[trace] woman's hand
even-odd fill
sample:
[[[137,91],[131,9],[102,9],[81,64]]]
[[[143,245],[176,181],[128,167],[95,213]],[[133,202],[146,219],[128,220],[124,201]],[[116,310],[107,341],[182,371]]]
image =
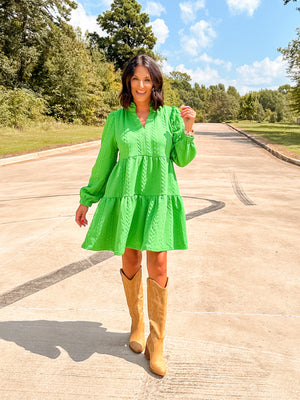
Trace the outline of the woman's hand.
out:
[[[182,105],[180,108],[181,111],[180,114],[184,121],[185,127],[186,130],[191,131],[193,130],[193,125],[196,117],[196,113],[191,107]]]
[[[89,223],[88,222],[86,218],[86,216],[88,209],[88,207],[84,205],[80,204],[76,212],[75,220],[77,224],[81,227],[81,226],[85,226]]]

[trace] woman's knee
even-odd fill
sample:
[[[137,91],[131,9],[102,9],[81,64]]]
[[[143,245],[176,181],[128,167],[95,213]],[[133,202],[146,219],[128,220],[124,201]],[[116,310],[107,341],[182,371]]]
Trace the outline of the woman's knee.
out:
[[[157,275],[166,275],[167,271],[167,256],[166,252],[152,252],[148,251],[147,254],[147,259],[148,267]]]
[[[127,263],[134,264],[140,264],[141,262],[142,256],[142,252],[139,250],[129,248],[125,248],[125,250],[122,257]]]

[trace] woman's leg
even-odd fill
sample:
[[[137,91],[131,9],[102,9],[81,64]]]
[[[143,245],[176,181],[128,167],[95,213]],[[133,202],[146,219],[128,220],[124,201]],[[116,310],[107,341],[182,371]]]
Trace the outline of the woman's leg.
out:
[[[129,310],[131,317],[131,331],[129,345],[134,352],[139,353],[143,351],[145,347],[144,322],[143,305],[143,295],[142,272],[141,264],[142,258],[142,252],[134,249],[126,248],[124,253],[122,256],[122,264],[121,275],[124,289]]]
[[[156,252],[152,251],[147,251],[147,267],[150,280],[151,279],[155,281],[163,288],[166,286],[167,282],[167,251]]]
[[[163,353],[163,343],[165,336],[165,329],[167,309],[168,282],[167,271],[167,251],[157,252],[147,251],[147,264],[149,275],[147,282],[148,313],[150,326],[150,333],[148,337],[145,352],[145,357],[150,360],[150,370],[155,373],[162,376],[166,375],[166,365]]]
[[[137,250],[129,248],[125,248],[125,251],[122,256],[122,268],[124,273],[128,279],[131,279],[137,272],[140,268],[142,260],[142,252],[139,250]]]

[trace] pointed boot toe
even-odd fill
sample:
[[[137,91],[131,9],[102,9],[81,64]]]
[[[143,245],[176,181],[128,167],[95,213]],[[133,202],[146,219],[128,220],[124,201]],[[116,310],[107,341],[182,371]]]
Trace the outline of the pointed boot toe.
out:
[[[164,360],[160,363],[155,363],[151,361],[150,362],[150,368],[151,372],[155,373],[157,375],[161,376],[165,376],[167,371],[165,362]]]

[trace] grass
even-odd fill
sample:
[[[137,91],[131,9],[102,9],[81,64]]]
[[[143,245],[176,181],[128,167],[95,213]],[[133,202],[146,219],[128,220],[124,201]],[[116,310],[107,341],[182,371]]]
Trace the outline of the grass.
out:
[[[61,146],[85,142],[100,139],[103,127],[79,125],[46,122],[27,127],[22,130],[4,127],[0,127],[0,157],[5,157],[37,151]],[[276,123],[260,123],[249,121],[234,121],[233,125],[247,132],[258,135],[264,138],[266,142],[277,145],[294,155],[300,156],[300,124]]]
[[[78,125],[58,123],[54,123],[49,123],[37,124],[27,127],[22,130],[4,127],[0,127],[0,141],[1,145],[0,150],[0,158],[21,154],[58,147],[100,139],[103,127],[93,126]]]
[[[284,123],[259,123],[251,121],[239,121],[231,123],[235,126],[247,132],[258,135],[265,139],[265,142],[277,145],[281,147],[282,146],[287,150],[285,151],[299,155],[300,155],[300,124]]]

